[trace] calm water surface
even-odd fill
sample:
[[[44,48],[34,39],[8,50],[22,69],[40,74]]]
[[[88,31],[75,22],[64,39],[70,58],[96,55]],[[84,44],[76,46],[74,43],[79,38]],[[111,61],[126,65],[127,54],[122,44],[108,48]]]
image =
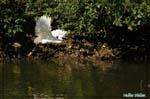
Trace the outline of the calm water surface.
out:
[[[141,99],[150,99],[150,89],[148,85],[150,82],[150,64],[146,63],[139,63],[115,62],[117,63],[104,62],[94,61],[96,62],[84,61],[80,62],[76,61],[72,62],[70,61],[64,62],[54,61],[44,62],[46,61],[34,62],[23,61],[16,63],[8,63],[0,65],[0,98],[3,99],[124,99],[125,95],[129,95],[127,96],[131,97],[126,99],[131,99],[136,96],[131,96],[137,94],[142,94],[147,97]],[[136,98],[139,99],[141,98]]]

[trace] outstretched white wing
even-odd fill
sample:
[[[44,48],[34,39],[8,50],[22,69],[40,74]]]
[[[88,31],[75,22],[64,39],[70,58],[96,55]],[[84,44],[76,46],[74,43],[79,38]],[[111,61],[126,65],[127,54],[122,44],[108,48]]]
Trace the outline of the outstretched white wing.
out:
[[[43,16],[42,16],[37,20],[35,28],[35,33],[37,34],[34,34],[42,39],[43,38],[47,39],[45,38],[49,38],[53,35],[50,34],[51,28],[51,17]]]
[[[61,43],[61,40],[62,42],[64,35],[65,37],[66,31],[61,30],[59,29],[51,31],[51,17],[43,16],[42,16],[38,19],[40,20],[37,20],[35,28],[35,35],[38,36],[34,39],[34,43],[36,44],[43,43],[41,44],[47,43],[51,43],[49,42],[56,43]]]
[[[64,36],[65,38],[66,31],[58,29],[55,29],[57,30],[53,30],[51,33],[53,37],[54,35],[54,37],[60,39],[58,40],[63,40]]]

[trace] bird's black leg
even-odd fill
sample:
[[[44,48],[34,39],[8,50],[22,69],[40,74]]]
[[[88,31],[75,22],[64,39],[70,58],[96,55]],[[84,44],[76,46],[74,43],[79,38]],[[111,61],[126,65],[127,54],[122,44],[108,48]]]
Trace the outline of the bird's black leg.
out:
[[[31,52],[28,52],[30,53],[26,56],[31,56],[33,52],[34,52],[38,45],[37,43],[34,48],[33,48]]]

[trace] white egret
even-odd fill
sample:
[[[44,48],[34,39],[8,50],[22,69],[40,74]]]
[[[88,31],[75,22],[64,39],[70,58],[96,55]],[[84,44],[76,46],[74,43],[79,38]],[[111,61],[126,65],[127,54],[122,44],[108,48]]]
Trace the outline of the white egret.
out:
[[[53,30],[52,32],[51,24],[52,20],[51,17],[48,17],[44,15],[40,17],[36,22],[35,31],[35,35],[37,36],[34,40],[34,42],[36,45],[32,51],[27,55],[30,56],[34,50],[35,50],[37,45],[41,43],[41,44],[52,43],[61,43],[64,37],[65,37],[66,31],[59,29]]]

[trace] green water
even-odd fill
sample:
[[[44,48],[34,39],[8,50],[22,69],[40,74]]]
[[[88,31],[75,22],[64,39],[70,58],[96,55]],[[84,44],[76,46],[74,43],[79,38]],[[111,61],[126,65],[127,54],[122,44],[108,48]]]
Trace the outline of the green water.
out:
[[[125,96],[122,95],[130,93],[132,94],[141,93],[147,96],[141,99],[150,99],[150,90],[147,86],[150,82],[150,64],[142,63],[123,63],[119,62],[115,63],[103,62],[85,62],[87,61],[81,62],[63,62],[61,63],[57,61],[53,61],[45,62],[44,61],[38,62],[34,62],[23,61],[16,63],[9,63],[0,65],[0,99],[36,99],[36,97],[29,97],[29,93],[36,95],[40,94],[40,96],[44,95],[42,99],[124,99]],[[29,92],[29,87],[32,89]],[[133,97],[127,98],[132,99]],[[138,99],[140,98],[135,98]]]

